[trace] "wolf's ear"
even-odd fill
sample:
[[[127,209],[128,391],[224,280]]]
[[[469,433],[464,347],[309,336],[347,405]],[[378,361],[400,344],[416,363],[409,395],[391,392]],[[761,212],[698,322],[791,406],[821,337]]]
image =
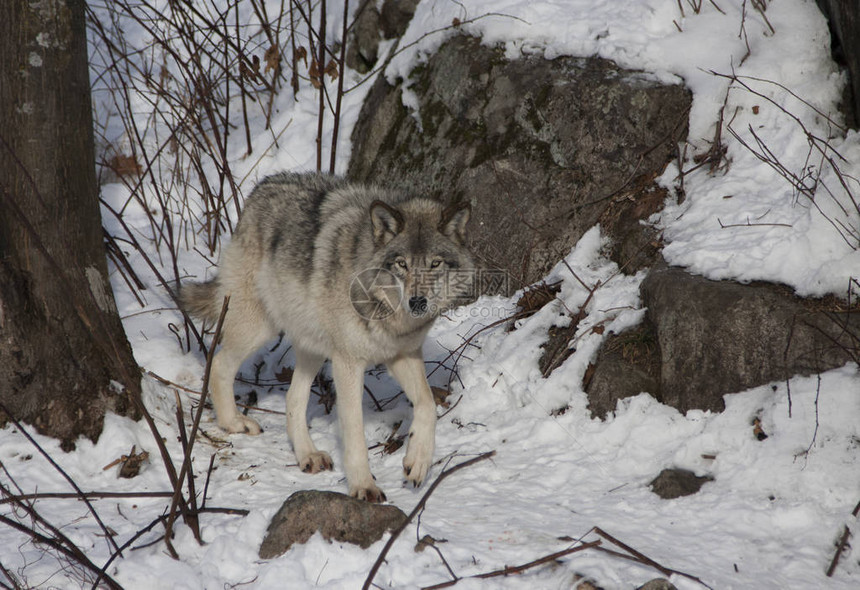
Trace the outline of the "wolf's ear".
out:
[[[471,206],[467,203],[457,203],[444,209],[437,229],[444,235],[455,240],[461,244],[465,244],[466,240],[466,227],[471,215]]]
[[[372,224],[374,240],[379,244],[383,245],[387,243],[403,230],[404,220],[402,212],[395,208],[379,200],[375,200],[370,206],[370,215]]]

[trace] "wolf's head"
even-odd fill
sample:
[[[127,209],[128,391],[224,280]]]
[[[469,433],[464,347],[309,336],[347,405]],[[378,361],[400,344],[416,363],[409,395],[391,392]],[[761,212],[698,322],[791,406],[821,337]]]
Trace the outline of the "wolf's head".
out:
[[[367,293],[386,310],[392,314],[399,312],[417,320],[429,321],[448,309],[473,301],[476,297],[475,263],[466,245],[467,239],[466,231],[471,209],[466,203],[444,208],[440,203],[427,199],[413,199],[394,205],[375,200],[368,209],[373,236],[374,251],[370,264],[376,272],[373,277],[374,285]]]

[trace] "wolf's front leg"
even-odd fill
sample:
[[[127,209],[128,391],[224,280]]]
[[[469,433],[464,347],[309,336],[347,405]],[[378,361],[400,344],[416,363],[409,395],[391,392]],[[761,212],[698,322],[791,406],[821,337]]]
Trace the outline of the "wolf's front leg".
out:
[[[381,502],[386,500],[384,493],[376,486],[369,467],[368,456],[363,424],[362,405],[364,373],[365,365],[353,359],[334,356],[332,360],[332,368],[336,391],[336,404],[344,452],[344,467],[351,496],[371,502]]]
[[[435,442],[436,408],[431,389],[427,381],[422,353],[420,349],[412,353],[400,356],[387,364],[389,371],[402,387],[407,397],[413,405],[413,420],[409,432],[407,451],[403,463],[405,478],[416,487],[423,482],[432,464]]]
[[[307,408],[311,385],[315,376],[324,362],[324,358],[305,351],[294,345],[297,360],[291,383],[286,395],[286,428],[294,449],[300,469],[305,472],[312,473],[332,469],[332,459],[327,453],[317,450],[310,437],[307,424]]]

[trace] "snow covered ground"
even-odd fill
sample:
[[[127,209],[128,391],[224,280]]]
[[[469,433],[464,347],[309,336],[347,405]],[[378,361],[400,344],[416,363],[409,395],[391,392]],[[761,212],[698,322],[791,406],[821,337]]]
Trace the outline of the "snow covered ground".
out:
[[[599,537],[591,529],[599,527],[662,565],[695,576],[712,588],[857,588],[860,584],[860,548],[844,555],[832,579],[824,576],[844,524],[860,529],[850,513],[860,498],[860,375],[855,365],[727,396],[724,413],[678,412],[644,394],[622,401],[607,421],[591,420],[580,381],[604,335],[635,324],[642,314],[637,288],[644,275],[624,276],[602,254],[603,237],[594,227],[565,259],[587,285],[600,284],[576,333],[574,354],[548,378],[542,378],[537,365],[547,328],[560,321],[565,307],[576,310],[586,302],[587,291],[560,262],[549,278],[563,281],[559,299],[510,331],[482,328],[515,308],[516,299],[486,298],[437,322],[425,349],[432,384],[453,390],[437,429],[435,479],[444,467],[493,449],[496,456],[450,476],[432,495],[420,519],[397,540],[374,581],[381,588],[418,588],[451,579],[437,551],[414,552],[416,540],[429,533],[455,575],[463,577],[519,564]],[[525,51],[556,55],[600,55],[670,82],[682,79],[695,92],[685,170],[710,149],[719,113],[749,146],[766,146],[800,181],[819,184],[814,203],[724,129],[728,163],[711,175],[706,165],[685,176],[681,200],[677,167],[670,166],[661,180],[673,191],[665,210],[651,221],[665,230],[667,260],[709,277],[783,282],[804,295],[845,294],[860,272],[858,192],[860,136],[842,130],[836,108],[845,80],[830,59],[827,28],[813,1],[783,0],[768,5],[766,19],[743,0],[704,1],[698,14],[686,0],[423,1],[400,46],[417,42],[394,60],[385,75],[404,75],[453,30],[421,37],[458,19],[465,30],[506,46],[511,57]],[[298,469],[283,425],[283,386],[257,387],[261,436],[226,436],[205,411],[193,462],[199,491],[214,454],[207,506],[249,509],[249,515],[206,514],[201,517],[202,545],[179,523],[174,544],[182,559],[170,558],[155,526],[107,570],[125,588],[360,588],[384,541],[368,549],[329,543],[317,536],[276,559],[261,561],[256,554],[269,520],[288,495],[300,489],[345,490],[335,415],[312,403],[309,419],[314,440],[335,459],[335,471],[309,476]],[[177,391],[187,415],[196,397],[180,388],[200,389],[204,360],[199,353],[183,354],[169,325],[182,321],[138,256],[130,258],[148,285],[143,309],[117,274],[112,285],[139,365],[181,387],[166,387],[150,376],[144,382],[146,402],[178,466],[181,456],[175,413]],[[35,437],[82,489],[136,492],[169,491],[168,480],[146,424],[110,415],[98,444],[81,439],[73,453],[62,453],[56,440]],[[243,159],[244,144],[238,132],[230,151],[231,165],[247,194],[255,180],[276,170],[312,170],[316,132],[316,96],[307,88],[296,100],[285,90],[276,100],[271,132],[255,134],[254,149],[263,159]],[[457,588],[574,588],[580,575],[605,588],[634,588],[661,574],[645,566],[588,549],[518,576],[459,581]],[[78,572],[7,526],[0,528],[0,563],[31,587],[83,588]],[[0,459],[6,472],[25,492],[70,491],[67,484],[14,427],[0,431]],[[70,537],[99,566],[113,553],[98,525],[78,500],[43,498],[35,504],[40,514]],[[165,497],[95,500],[99,514],[121,544],[162,514],[170,502]],[[401,487],[402,450],[389,455],[373,449],[370,466],[390,501],[408,513],[425,492]],[[364,427],[371,446],[407,430],[410,409],[401,395],[380,411],[366,398]],[[647,484],[666,467],[680,467],[715,478],[693,496],[661,501]],[[243,378],[254,380],[255,364],[264,361],[259,381],[273,384],[279,368],[292,362],[286,342],[243,366]],[[117,479],[115,468],[102,469],[134,446],[149,451],[151,462],[135,479]],[[378,400],[392,399],[399,391],[384,373],[371,371],[366,382]],[[347,94],[341,138],[348,138],[363,97],[362,90]],[[201,278],[212,268],[190,247],[181,259],[183,273]],[[103,188],[108,203],[124,203],[128,189],[116,183]],[[144,238],[149,222],[131,206],[125,216]],[[674,575],[671,581],[680,589],[704,587],[686,576]],[[346,169],[349,141],[342,140],[337,169]],[[769,438],[757,441],[751,423],[757,416]],[[335,40],[339,16],[332,7],[329,29]],[[96,93],[96,110],[111,107]],[[236,393],[247,394],[252,386],[239,382]],[[712,72],[740,77],[733,84]],[[128,28],[130,43],[144,33]],[[273,134],[287,129],[273,148]],[[141,119],[149,111],[141,98]]]

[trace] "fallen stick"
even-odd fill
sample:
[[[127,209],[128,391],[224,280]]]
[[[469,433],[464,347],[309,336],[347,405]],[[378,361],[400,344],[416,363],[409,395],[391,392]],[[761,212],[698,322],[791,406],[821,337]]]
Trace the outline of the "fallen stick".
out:
[[[851,532],[847,524],[846,524],[837,546],[837,547],[826,573],[826,577],[832,577],[839,562],[841,556],[846,546],[851,533]],[[852,516],[856,518],[860,512],[860,503],[859,501],[852,512]]]
[[[118,498],[128,498],[132,499],[141,498],[152,498],[173,497],[173,491],[129,492],[91,491],[80,494],[68,492],[41,492],[37,493],[21,494],[0,499],[0,505],[25,500],[50,499],[74,499],[81,500],[82,498],[91,499]]]
[[[463,579],[485,579],[502,576],[515,575],[532,568],[576,552],[596,547],[601,544],[600,539],[592,542],[586,543],[550,554],[524,564],[517,566],[507,566],[501,569],[481,574],[466,576],[463,578],[456,578],[445,582],[422,588],[422,590],[436,590],[453,586]]]
[[[600,536],[626,551],[642,563],[649,565],[668,577],[673,573],[670,569],[664,567],[633,548],[610,535],[598,527],[594,527],[594,532]]]
[[[609,534],[598,527],[591,529],[596,533],[625,551],[630,555],[626,555],[601,547],[597,547],[594,549],[619,557],[632,560],[649,566],[659,571],[668,578],[674,575],[684,577],[701,585],[710,590],[714,589],[697,577],[678,570],[665,567]]]

